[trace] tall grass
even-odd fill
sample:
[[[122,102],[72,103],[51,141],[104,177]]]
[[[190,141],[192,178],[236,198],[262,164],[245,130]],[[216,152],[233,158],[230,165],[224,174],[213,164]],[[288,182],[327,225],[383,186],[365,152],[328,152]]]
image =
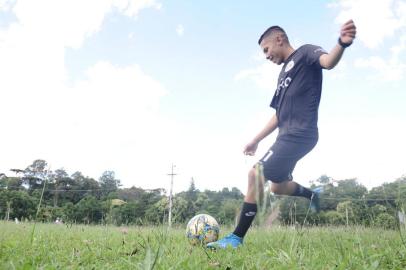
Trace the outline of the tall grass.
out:
[[[406,249],[398,232],[394,230],[385,230],[356,227],[338,227],[310,228],[304,227],[300,229],[285,227],[274,227],[267,229],[257,226],[249,232],[242,247],[235,250],[232,249],[213,251],[191,246],[185,237],[183,226],[169,230],[163,227],[134,227],[92,226],[79,225],[69,226],[37,223],[36,228],[36,239],[31,245],[30,234],[34,224],[30,223],[15,224],[10,222],[0,222],[0,269],[197,269],[406,269]],[[231,228],[222,228],[225,234]]]
[[[48,177],[46,177],[44,181],[43,179],[43,186],[39,202],[37,206],[37,209],[35,217],[34,223],[31,234],[31,244],[33,243],[34,239],[35,230],[38,217],[38,215],[40,211],[42,201],[45,189],[47,182]]]

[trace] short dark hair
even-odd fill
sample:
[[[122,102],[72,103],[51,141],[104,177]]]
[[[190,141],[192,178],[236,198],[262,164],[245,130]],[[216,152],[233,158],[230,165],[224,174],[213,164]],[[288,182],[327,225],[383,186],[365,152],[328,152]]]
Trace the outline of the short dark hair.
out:
[[[279,32],[283,33],[283,34],[287,41],[288,39],[286,33],[284,30],[284,29],[277,25],[276,25],[269,27],[261,36],[258,41],[258,44],[260,44],[264,38],[265,38],[275,32]]]

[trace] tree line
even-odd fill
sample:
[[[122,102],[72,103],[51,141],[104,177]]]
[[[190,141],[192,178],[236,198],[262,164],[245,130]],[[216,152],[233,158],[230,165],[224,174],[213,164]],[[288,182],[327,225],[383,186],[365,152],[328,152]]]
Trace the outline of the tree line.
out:
[[[278,219],[284,224],[303,224],[306,222],[310,224],[323,225],[356,225],[381,227],[389,229],[394,229],[399,227],[400,223],[405,224],[406,188],[406,175],[392,182],[385,183],[368,191],[366,187],[356,181],[356,179],[349,179],[337,181],[325,175],[313,182],[312,187],[322,187],[322,192],[320,198],[320,214],[315,214],[307,211],[309,203],[305,199],[286,197],[274,201],[279,205],[280,214]]]
[[[16,176],[8,176],[0,173],[0,218],[8,220],[35,220],[45,222],[52,222],[59,218],[66,223],[105,224],[132,224],[137,225],[162,224],[167,222],[168,216],[168,197],[165,190],[161,188],[147,190],[140,187],[121,188],[120,180],[116,179],[114,171],[106,171],[96,180],[90,177],[85,176],[80,172],[76,172],[70,175],[63,169],[53,171],[47,170],[48,166],[46,160],[36,160],[25,169],[10,169]],[[173,198],[172,221],[176,223],[184,223],[197,213],[207,213],[213,215],[220,223],[229,223],[234,220],[237,209],[236,205],[242,204],[243,194],[236,188],[224,188],[220,191],[214,191],[206,190],[202,192],[197,190],[192,179],[189,190],[176,194]],[[37,215],[37,209],[41,199],[41,206]]]
[[[0,175],[0,218],[8,220],[35,220],[43,222],[54,222],[57,218],[67,223],[134,225],[158,225],[167,223],[169,200],[165,190],[160,188],[147,190],[139,187],[122,188],[113,171],[106,171],[96,180],[77,172],[70,175],[63,169],[49,170],[46,161],[38,159],[24,169],[11,169],[16,176]],[[406,177],[402,177],[393,182],[384,184],[369,191],[354,179],[336,181],[326,175],[312,182],[312,187],[322,187],[321,211],[318,215],[308,212],[309,201],[299,198],[273,195],[269,194],[260,206],[262,217],[256,220],[269,223],[274,222],[285,225],[307,224],[326,225],[353,225],[376,226],[395,229],[404,210],[406,195]],[[188,190],[173,195],[172,223],[185,224],[190,218],[199,213],[206,213],[213,216],[222,224],[234,224],[238,217],[243,198],[242,192],[236,188],[224,188],[220,191],[198,190],[192,180]],[[40,209],[36,211],[41,200]]]

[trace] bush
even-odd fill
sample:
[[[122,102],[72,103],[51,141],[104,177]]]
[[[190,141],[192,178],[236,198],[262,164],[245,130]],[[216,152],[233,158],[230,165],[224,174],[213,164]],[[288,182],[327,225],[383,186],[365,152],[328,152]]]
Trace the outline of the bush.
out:
[[[320,215],[320,219],[322,223],[332,225],[345,225],[345,218],[343,215],[336,211],[329,211],[325,212],[321,212]]]
[[[382,213],[378,215],[377,216],[375,219],[375,225],[381,227],[385,229],[395,229],[396,227],[396,222],[397,222],[394,216],[392,216],[387,213]]]

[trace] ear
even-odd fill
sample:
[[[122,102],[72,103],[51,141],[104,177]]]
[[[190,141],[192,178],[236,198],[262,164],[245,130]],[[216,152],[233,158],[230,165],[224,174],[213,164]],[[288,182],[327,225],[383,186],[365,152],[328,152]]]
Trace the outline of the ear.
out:
[[[280,46],[284,45],[283,44],[283,40],[282,36],[278,34],[276,37],[276,43]]]

